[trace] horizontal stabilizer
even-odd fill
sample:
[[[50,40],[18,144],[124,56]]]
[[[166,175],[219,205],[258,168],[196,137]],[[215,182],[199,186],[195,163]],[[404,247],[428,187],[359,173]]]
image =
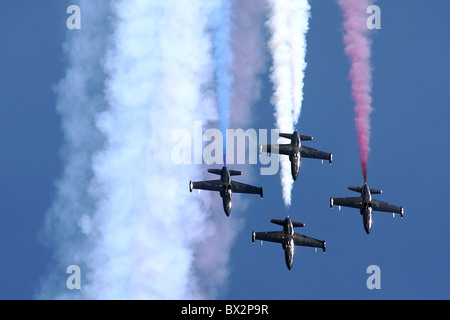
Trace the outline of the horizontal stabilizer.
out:
[[[291,139],[293,138],[293,134],[281,133],[279,133],[279,136],[284,138]]]
[[[284,226],[285,222],[285,220],[275,219],[270,219],[270,222],[276,224],[283,226]]]
[[[361,193],[362,189],[361,187],[349,186],[348,189],[353,191]],[[378,189],[375,189],[369,188],[371,194],[382,194],[382,190]]]
[[[242,171],[229,170],[230,176],[242,175]]]
[[[303,141],[309,141],[313,140],[313,137],[311,136],[300,135],[300,140]]]
[[[361,193],[362,189],[361,187],[349,186],[348,187],[349,190]]]
[[[270,222],[276,224],[283,226],[285,226],[286,222],[286,220],[276,219],[270,219]],[[292,222],[293,227],[304,227],[305,225],[305,223],[298,222],[292,221]]]
[[[208,172],[214,174],[221,175],[222,171],[221,169],[207,169]]]
[[[293,223],[292,221],[293,227],[305,227],[305,223],[297,222],[293,221]]]

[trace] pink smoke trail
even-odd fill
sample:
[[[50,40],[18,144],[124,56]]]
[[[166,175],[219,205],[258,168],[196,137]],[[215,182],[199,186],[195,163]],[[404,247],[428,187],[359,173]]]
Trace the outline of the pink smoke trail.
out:
[[[266,65],[268,58],[264,50],[265,43],[264,34],[264,24],[268,7],[264,1],[256,0],[233,0],[231,4],[232,11],[231,43],[234,59],[231,69],[233,81],[232,86],[232,92],[230,108],[230,120],[232,128],[245,127],[249,125],[253,116],[252,114],[255,110],[255,103],[260,99],[261,91],[261,75],[265,72]]]
[[[365,183],[367,174],[367,160],[370,149],[369,145],[370,133],[370,114],[372,111],[371,104],[372,100],[371,95],[371,77],[370,54],[370,47],[371,43],[368,37],[368,29],[366,23],[367,18],[366,9],[374,2],[369,0],[337,0],[343,12],[344,20],[343,24],[344,30],[344,37],[345,51],[349,58],[351,65],[349,77],[352,84],[352,94],[355,105],[355,123],[357,132],[359,149],[360,149],[361,165]]]

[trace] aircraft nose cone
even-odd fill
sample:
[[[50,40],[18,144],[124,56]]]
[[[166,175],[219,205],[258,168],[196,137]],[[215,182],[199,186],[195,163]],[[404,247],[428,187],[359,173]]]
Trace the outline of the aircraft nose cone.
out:
[[[372,216],[370,212],[368,214],[364,214],[363,216],[363,220],[364,228],[367,234],[369,234],[371,230],[372,222]]]
[[[368,234],[370,234],[371,229],[371,225],[369,223],[365,223],[364,226],[365,232]]]
[[[231,211],[231,201],[224,201],[224,210],[226,215],[229,216]]]
[[[293,255],[291,251],[289,250],[285,250],[285,259],[286,265],[289,270],[291,270],[291,269],[293,265]]]

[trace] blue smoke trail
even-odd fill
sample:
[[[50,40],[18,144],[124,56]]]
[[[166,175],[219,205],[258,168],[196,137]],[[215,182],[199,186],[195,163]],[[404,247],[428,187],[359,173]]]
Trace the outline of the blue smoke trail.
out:
[[[230,34],[231,30],[231,2],[219,0],[213,4],[213,8],[211,18],[211,27],[213,50],[213,57],[215,61],[215,87],[219,117],[219,128],[224,138],[223,145],[223,156],[224,164],[226,164],[226,130],[230,125],[230,109],[232,78],[231,73],[231,69],[233,57],[231,46]]]

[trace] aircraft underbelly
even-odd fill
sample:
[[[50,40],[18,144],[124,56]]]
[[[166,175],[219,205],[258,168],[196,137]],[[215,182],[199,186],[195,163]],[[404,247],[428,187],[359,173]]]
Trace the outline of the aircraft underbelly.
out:
[[[369,208],[365,210],[364,211],[362,215],[363,216],[363,220],[364,228],[367,234],[369,234],[372,226],[372,210]]]
[[[299,172],[300,162],[300,155],[298,155],[298,158],[292,158],[291,163],[291,171],[293,179],[296,180],[298,176]]]
[[[228,217],[230,214],[232,205],[231,198],[227,192],[223,197],[223,207],[226,214]]]

